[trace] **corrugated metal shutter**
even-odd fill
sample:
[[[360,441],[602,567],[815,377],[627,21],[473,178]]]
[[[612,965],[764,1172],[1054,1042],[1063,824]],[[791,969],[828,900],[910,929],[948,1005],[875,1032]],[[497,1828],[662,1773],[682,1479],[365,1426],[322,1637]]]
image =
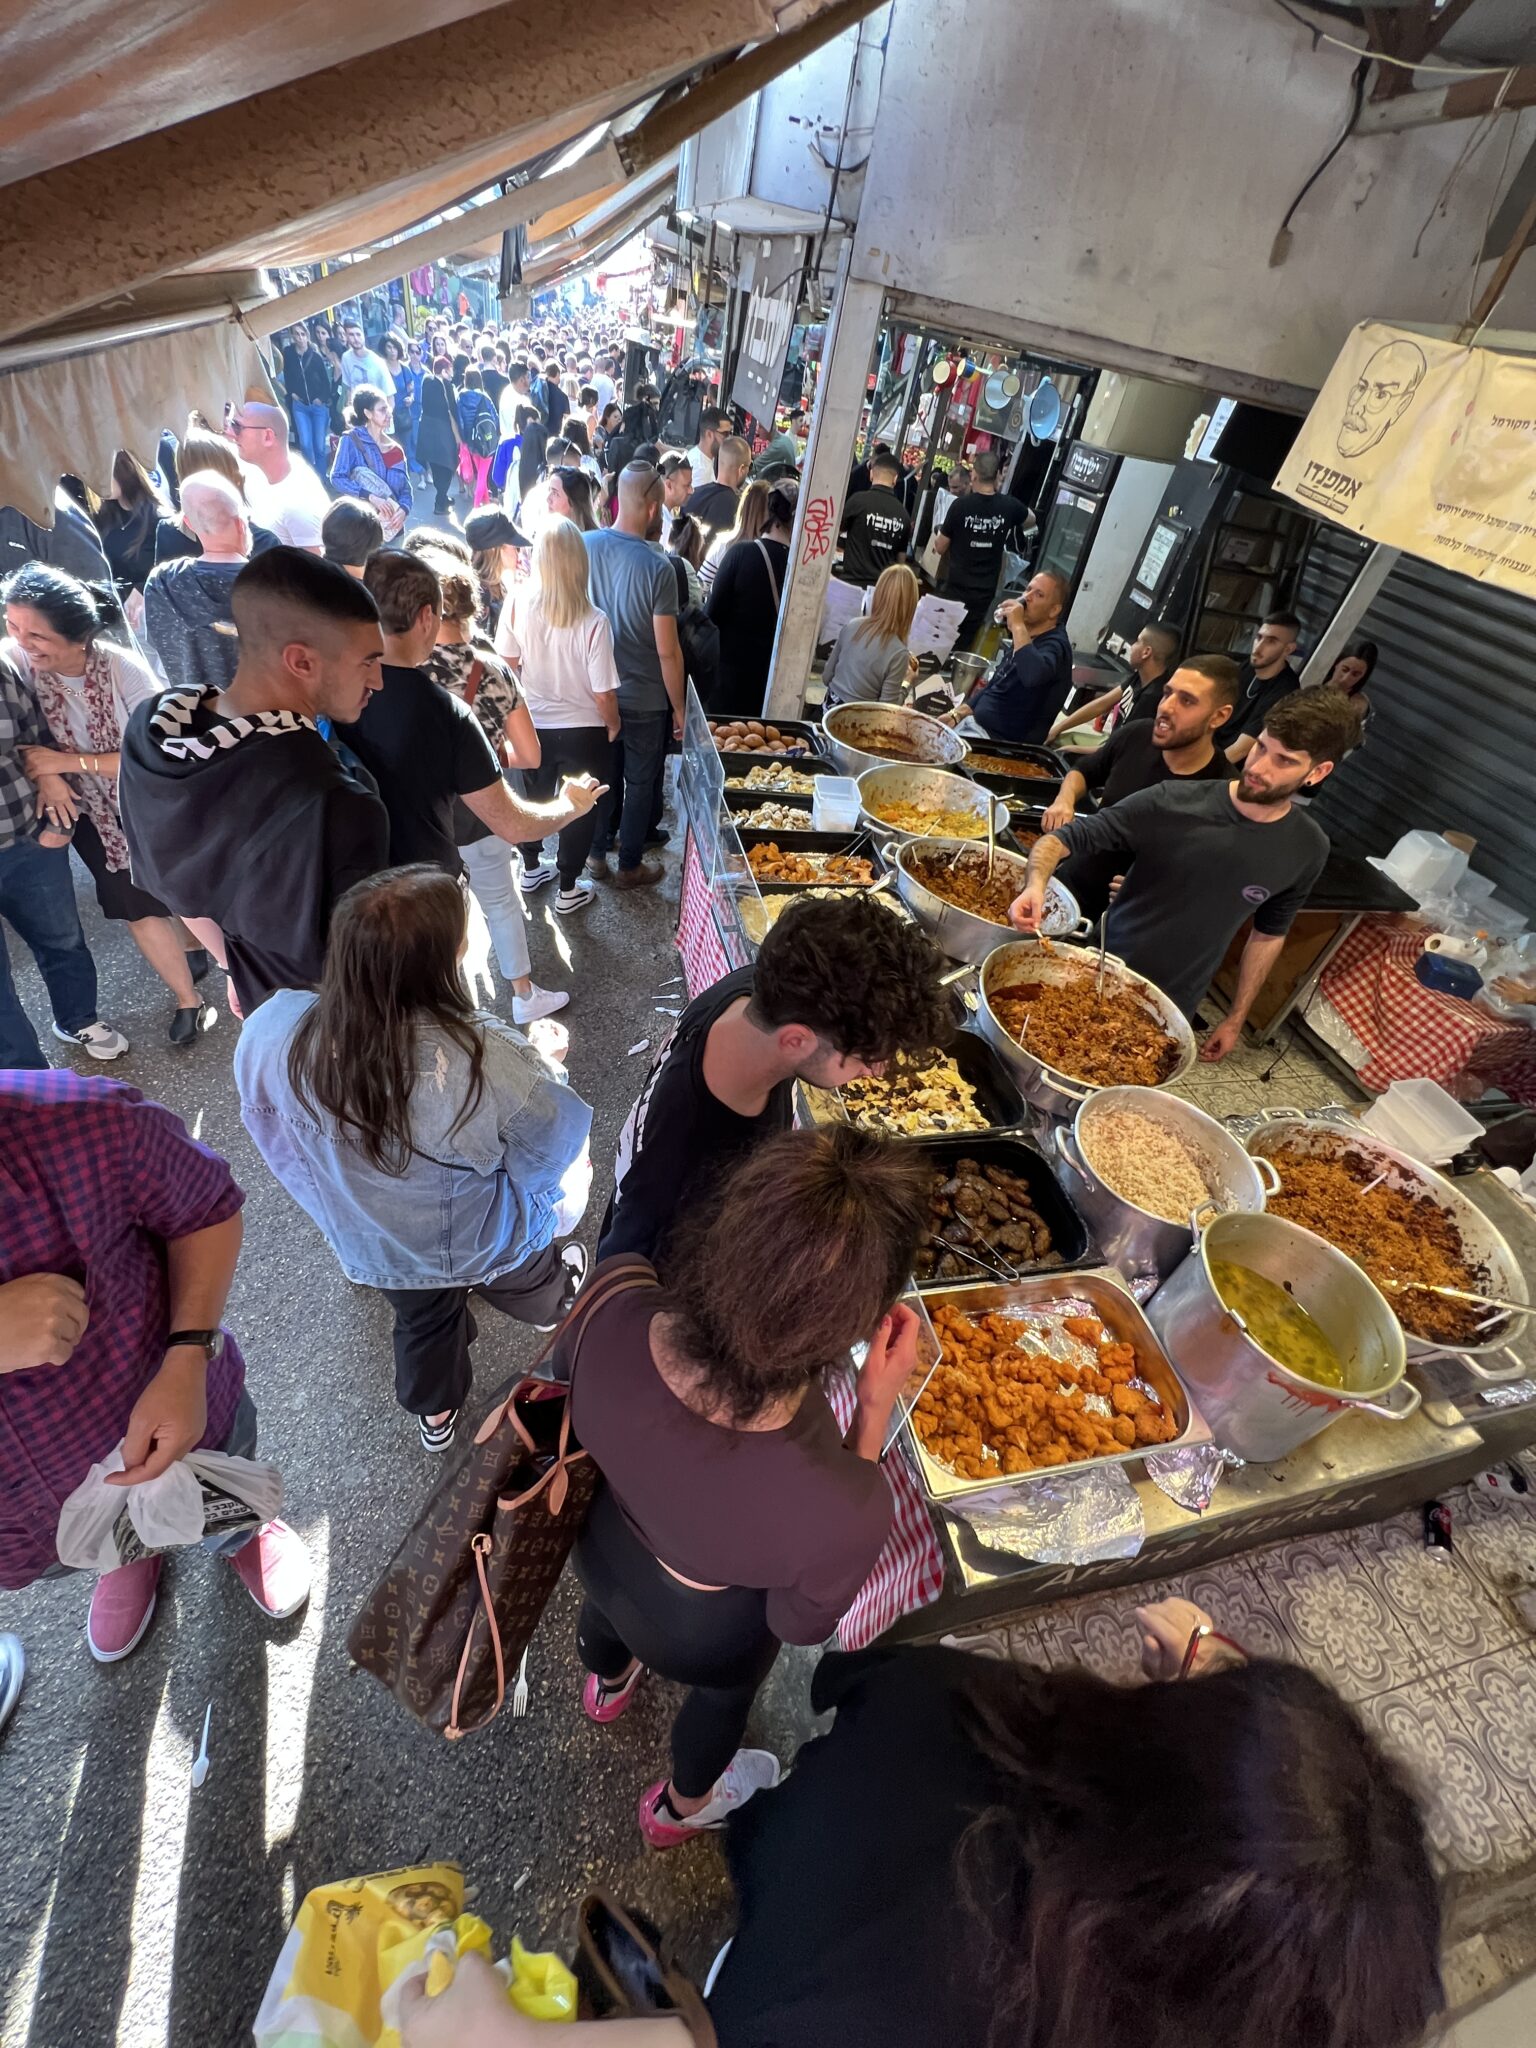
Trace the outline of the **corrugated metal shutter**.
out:
[[[1536,604],[1404,555],[1388,578],[1356,635],[1376,642],[1381,652],[1369,692],[1374,709],[1366,743],[1320,788],[1315,811],[1336,842],[1357,854],[1382,854],[1408,829],[1461,830],[1476,836],[1475,868],[1496,881],[1501,894],[1536,914]],[[1315,643],[1364,557],[1368,545],[1340,528],[1320,525],[1303,567],[1295,608],[1304,621],[1303,646]]]

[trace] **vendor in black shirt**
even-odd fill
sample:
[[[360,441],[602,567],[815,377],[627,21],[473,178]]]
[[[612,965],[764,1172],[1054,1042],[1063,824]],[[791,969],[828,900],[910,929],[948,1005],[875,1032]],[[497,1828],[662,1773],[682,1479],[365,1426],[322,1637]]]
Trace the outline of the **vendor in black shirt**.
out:
[[[873,584],[885,568],[906,558],[913,526],[906,506],[895,488],[901,471],[894,454],[877,454],[870,463],[871,486],[849,498],[844,509],[842,528],[843,551],[842,578],[849,583],[866,587]]]
[[[1300,631],[1300,620],[1291,613],[1277,613],[1263,620],[1255,637],[1249,662],[1241,670],[1238,698],[1230,721],[1216,736],[1230,764],[1240,766],[1264,725],[1269,708],[1299,687],[1299,676],[1291,663]]]
[[[967,713],[985,736],[1006,742],[1036,744],[1043,741],[1072,688],[1072,647],[1061,621],[1069,590],[1065,579],[1053,571],[1040,571],[1032,579],[1021,600],[1006,600],[1000,610],[1012,645],[951,721]]]
[[[1231,1008],[1201,1048],[1203,1060],[1219,1061],[1237,1045],[1241,1028],[1328,856],[1328,836],[1291,797],[1320,783],[1349,749],[1356,729],[1347,704],[1332,691],[1295,691],[1272,707],[1265,726],[1236,782],[1174,781],[1137,792],[1096,815],[1043,834],[1029,854],[1027,887],[1010,908],[1011,921],[1026,934],[1038,931],[1047,883],[1064,858],[1085,853],[1114,855],[1126,880],[1105,918],[1108,947],[1135,973],[1145,975],[1192,1018],[1234,937],[1252,917]]]
[[[1154,623],[1144,627],[1125,654],[1131,669],[1131,677],[1093,699],[1059,714],[1047,737],[1047,744],[1053,744],[1068,730],[1083,730],[1103,718],[1105,734],[1115,732],[1129,722],[1151,721],[1156,715],[1167,679],[1175,667],[1181,637],[1174,628]]]
[[[1170,676],[1153,718],[1120,726],[1094,753],[1078,756],[1080,765],[1069,770],[1041,821],[1048,832],[1071,824],[1083,795],[1091,791],[1103,809],[1138,791],[1171,780],[1231,780],[1231,769],[1211,737],[1229,716],[1238,686],[1238,666],[1226,656],[1209,655],[1190,658]],[[1111,882],[1120,870],[1116,854],[1081,854],[1068,861],[1059,876],[1089,918],[1097,919],[1109,905]]]
[[[998,490],[999,457],[989,452],[974,458],[972,490],[955,500],[946,514],[941,531],[931,538],[935,553],[945,559],[941,579],[942,595],[967,607],[957,641],[957,649],[969,648],[985,623],[1000,581],[1005,547],[1014,535],[1034,530],[1034,515],[1024,502]]]
[[[658,1054],[620,1138],[612,1199],[599,1243],[599,1259],[633,1252],[655,1261],[680,1211],[705,1192],[723,1167],[767,1136],[791,1126],[795,1080],[830,1089],[879,1071],[897,1052],[931,1053],[952,1031],[950,1001],[938,984],[947,964],[922,932],[874,900],[854,895],[793,904],[768,931],[755,964],[727,975],[688,1004]]]

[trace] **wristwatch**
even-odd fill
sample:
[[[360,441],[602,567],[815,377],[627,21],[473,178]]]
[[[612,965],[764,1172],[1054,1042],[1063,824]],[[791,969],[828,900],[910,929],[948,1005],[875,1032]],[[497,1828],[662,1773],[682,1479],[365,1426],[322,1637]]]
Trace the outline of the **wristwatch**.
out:
[[[166,1350],[179,1347],[194,1346],[202,1349],[205,1353],[207,1362],[211,1363],[221,1355],[224,1348],[225,1338],[223,1329],[214,1329],[173,1331],[166,1341]]]

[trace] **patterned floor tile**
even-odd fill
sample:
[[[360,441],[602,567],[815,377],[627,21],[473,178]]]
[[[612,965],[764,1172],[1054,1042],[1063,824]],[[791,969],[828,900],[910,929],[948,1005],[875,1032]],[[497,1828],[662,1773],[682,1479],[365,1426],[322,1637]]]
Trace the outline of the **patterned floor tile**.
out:
[[[1132,1587],[1118,1593],[1055,1606],[1030,1617],[1039,1645],[1039,1661],[1053,1669],[1079,1666],[1114,1683],[1129,1684],[1140,1679],[1140,1645],[1132,1610],[1145,1599],[1158,1597],[1152,1588]]]
[[[1298,1645],[1286,1629],[1270,1593],[1255,1576],[1244,1559],[1234,1558],[1191,1572],[1170,1582],[1171,1590],[1202,1608],[1211,1618],[1216,1628],[1242,1646],[1250,1654],[1294,1663],[1301,1660]]]
[[[1349,1541],[1384,1600],[1392,1618],[1419,1660],[1419,1670],[1438,1671],[1502,1649],[1514,1639],[1513,1621],[1488,1592],[1463,1555],[1425,1548],[1420,1514],[1410,1512],[1349,1533]]]
[[[1470,1735],[1451,1701],[1436,1689],[1417,1682],[1362,1703],[1359,1710],[1363,1719],[1411,1772],[1426,1803],[1434,1846],[1449,1865],[1458,1870],[1498,1871],[1522,1861],[1529,1852],[1528,1828],[1512,1793],[1484,1748]]]
[[[1471,1568],[1495,1596],[1501,1597],[1521,1587],[1536,1584],[1536,1492],[1520,1497],[1494,1499],[1473,1487],[1459,1492],[1453,1505],[1453,1534],[1457,1555]]]
[[[1330,1681],[1348,1699],[1357,1702],[1388,1691],[1419,1675],[1421,1664],[1406,1637],[1395,1626],[1384,1599],[1344,1535],[1326,1535],[1275,1547],[1248,1560],[1260,1587],[1308,1666]]]
[[[989,1631],[946,1636],[941,1639],[944,1647],[957,1649],[967,1653],[1008,1661],[1013,1655],[1010,1627],[999,1627]]]
[[[1528,1640],[1499,1654],[1477,1660],[1447,1673],[1442,1681],[1453,1706],[1471,1738],[1489,1755],[1530,1829],[1536,1825],[1536,1648]]]

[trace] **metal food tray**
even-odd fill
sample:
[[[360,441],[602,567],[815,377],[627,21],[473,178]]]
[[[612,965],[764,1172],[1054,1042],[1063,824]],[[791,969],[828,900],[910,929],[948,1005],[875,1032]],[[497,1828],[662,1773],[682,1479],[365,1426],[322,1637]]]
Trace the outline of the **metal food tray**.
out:
[[[813,796],[767,790],[739,790],[725,789],[723,793],[724,804],[740,820],[763,805],[778,804],[794,810],[805,822],[804,826],[780,828],[785,831],[801,829],[812,829]],[[774,828],[747,827],[744,829],[770,831]]]
[[[962,1028],[941,1051],[952,1056],[961,1075],[975,1090],[977,1108],[990,1119],[984,1131],[875,1132],[891,1143],[907,1145],[950,1139],[974,1143],[999,1133],[1017,1131],[1025,1116],[1025,1101],[1010,1072],[983,1038],[970,1028]],[[850,1122],[839,1091],[818,1089],[801,1082],[796,1085],[804,1113],[802,1121],[816,1126]]]
[[[808,827],[802,830],[737,826],[737,834],[744,856],[753,848],[774,843],[784,852],[817,853],[857,857],[869,861],[877,881],[887,873],[889,864],[871,832],[863,828],[846,831],[816,831]],[[833,886],[859,888],[873,885],[827,883],[820,878],[802,883],[757,876],[746,869],[758,892],[787,892]]]
[[[781,735],[803,745],[812,755],[821,755],[826,744],[820,724],[802,720],[759,718],[758,722],[774,725]],[[778,755],[751,750],[744,755],[726,753],[717,746],[716,750],[726,759],[770,760],[777,759],[798,760],[797,755]],[[719,713],[706,713],[707,726],[744,722],[750,714],[741,714],[739,721]],[[715,737],[711,730],[709,737],[712,743]]]
[[[814,777],[820,775],[838,776],[841,772],[835,763],[818,753],[781,755],[768,753],[727,751],[716,753],[725,779],[746,775],[753,766],[780,764],[791,768],[798,773]],[[772,791],[725,790],[727,795],[762,795],[769,798],[777,793]]]
[[[994,1251],[992,1256],[999,1265],[1011,1268],[1014,1279],[1067,1270],[1089,1257],[1091,1240],[1087,1227],[1058,1179],[1047,1159],[1035,1145],[1023,1138],[958,1134],[911,1140],[924,1150],[932,1164],[951,1173],[961,1158],[973,1158],[979,1166],[993,1165],[1008,1171],[1026,1183],[1032,1204],[1052,1235],[1052,1247],[1063,1259],[1063,1267],[1041,1267],[1033,1257]],[[957,1238],[953,1242],[975,1269],[972,1277],[1003,1283],[979,1254],[969,1253]],[[921,1289],[948,1290],[968,1283],[955,1276],[916,1283]]]
[[[935,1503],[1026,1487],[1038,1479],[1058,1478],[1113,1465],[1142,1462],[1153,1448],[1160,1450],[1211,1440],[1211,1431],[1199,1415],[1162,1344],[1119,1274],[1109,1267],[1087,1271],[1049,1273],[1013,1282],[946,1283],[922,1290],[920,1299],[930,1350],[937,1342],[930,1312],[951,1303],[972,1318],[994,1311],[1046,1310],[1059,1315],[1087,1312],[1095,1316],[1116,1340],[1135,1347],[1143,1377],[1174,1417],[1178,1433],[1169,1442],[1153,1447],[1140,1447],[1035,1472],[972,1480],[955,1475],[928,1455],[909,1415],[931,1376],[932,1366],[915,1387],[910,1382],[899,1403],[910,1456],[928,1498]]]

